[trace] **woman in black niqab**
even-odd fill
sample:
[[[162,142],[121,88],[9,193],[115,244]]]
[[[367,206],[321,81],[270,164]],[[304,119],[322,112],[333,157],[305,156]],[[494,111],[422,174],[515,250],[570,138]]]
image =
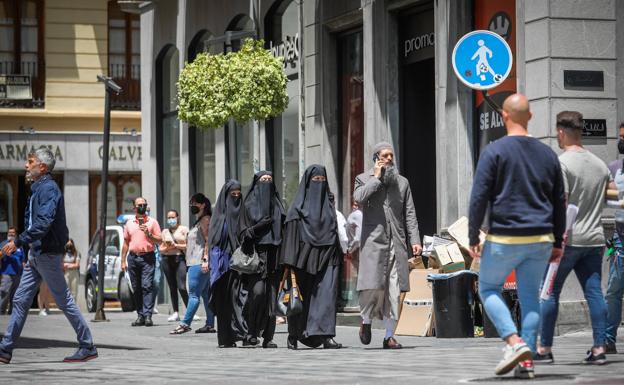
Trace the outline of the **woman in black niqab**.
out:
[[[240,236],[241,246],[244,252],[250,254],[255,250],[265,266],[264,270],[257,274],[242,274],[248,296],[243,313],[248,327],[248,334],[243,342],[243,346],[254,346],[258,344],[258,336],[262,333],[264,348],[277,348],[273,340],[275,329],[275,302],[279,281],[278,262],[277,264],[278,251],[282,241],[282,228],[284,220],[284,210],[275,186],[271,173],[265,170],[255,174],[252,184],[243,204],[240,217]]]
[[[211,305],[218,320],[218,343],[221,348],[236,347],[236,341],[243,340],[247,333],[247,326],[242,313],[247,294],[242,282],[241,276],[235,271],[229,270],[229,261],[232,254],[239,245],[238,238],[240,209],[242,204],[241,185],[238,180],[228,180],[222,188],[214,207],[208,239],[209,248],[211,283]]]
[[[303,300],[304,310],[302,314],[288,317],[288,349],[297,349],[297,340],[310,347],[322,346],[327,349],[341,349],[342,345],[334,341],[336,320],[336,305],[339,275],[339,266],[342,260],[342,254],[338,245],[336,212],[330,197],[331,192],[328,185],[325,167],[320,165],[312,165],[306,169],[295,197],[287,215],[283,243],[280,255],[280,263],[294,269]]]

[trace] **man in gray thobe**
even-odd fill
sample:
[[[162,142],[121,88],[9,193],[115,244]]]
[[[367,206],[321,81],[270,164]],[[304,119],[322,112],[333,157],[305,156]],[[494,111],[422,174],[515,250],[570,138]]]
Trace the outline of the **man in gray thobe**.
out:
[[[419,234],[416,213],[408,180],[399,174],[394,165],[394,150],[391,144],[382,141],[374,147],[374,166],[370,171],[358,175],[355,181],[354,199],[360,206],[363,213],[360,259],[357,285],[362,321],[359,334],[362,343],[368,345],[371,341],[371,323],[373,318],[384,319],[386,333],[383,343],[383,349],[399,349],[403,347],[393,337],[399,315],[401,293],[409,291],[409,277],[408,258],[413,255],[419,255],[422,250]]]

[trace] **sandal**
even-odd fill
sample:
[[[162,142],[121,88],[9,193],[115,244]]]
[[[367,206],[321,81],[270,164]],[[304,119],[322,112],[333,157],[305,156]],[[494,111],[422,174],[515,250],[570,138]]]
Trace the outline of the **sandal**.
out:
[[[168,334],[175,335],[183,334],[192,330],[190,326],[185,326],[187,325],[179,324],[174,330],[170,331],[170,333]]]

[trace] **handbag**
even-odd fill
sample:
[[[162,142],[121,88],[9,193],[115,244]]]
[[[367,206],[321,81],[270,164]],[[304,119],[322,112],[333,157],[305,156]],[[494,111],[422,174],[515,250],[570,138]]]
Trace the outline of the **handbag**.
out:
[[[231,257],[229,267],[234,270],[244,274],[256,274],[264,272],[264,261],[262,261],[254,248],[253,247],[253,252],[250,256],[243,251],[240,245],[234,252]]]
[[[282,280],[281,280],[279,288],[276,310],[277,315],[288,317],[303,313],[303,298],[297,285],[296,276],[294,271],[288,268],[285,268]]]

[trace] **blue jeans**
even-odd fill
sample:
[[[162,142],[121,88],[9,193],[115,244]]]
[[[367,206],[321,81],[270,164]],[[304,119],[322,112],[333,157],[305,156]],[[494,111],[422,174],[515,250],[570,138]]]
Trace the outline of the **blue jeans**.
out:
[[[199,306],[200,298],[202,298],[204,307],[206,314],[206,326],[214,327],[214,315],[209,306],[210,292],[210,273],[202,273],[201,269],[201,265],[194,265],[189,267],[187,274],[187,277],[189,289],[189,299],[187,308],[183,319],[181,323],[189,327]]]
[[[615,235],[615,252],[610,256],[609,261],[610,262],[609,271],[608,285],[605,298],[608,312],[606,329],[605,334],[606,342],[616,343],[617,331],[622,319],[622,301],[624,294],[624,248],[619,238]]]
[[[546,300],[542,301],[541,306],[542,315],[540,339],[542,347],[552,347],[554,330],[558,313],[559,299],[564,283],[570,272],[574,270],[584,293],[589,309],[593,331],[593,343],[595,347],[603,346],[605,342],[605,331],[607,310],[601,287],[602,256],[604,251],[604,247],[582,247],[566,246],[562,259],[555,278],[551,296]]]
[[[42,280],[46,282],[57,305],[63,312],[76,332],[79,346],[86,348],[91,347],[93,343],[91,332],[76,303],[67,285],[62,268],[63,255],[59,254],[43,254],[36,257],[30,258],[23,272],[20,283],[13,298],[13,310],[4,336],[0,344],[0,348],[8,352],[12,352],[15,343],[21,334],[28,312]]]
[[[482,303],[490,319],[503,339],[518,333],[510,312],[502,296],[503,286],[507,277],[515,268],[519,301],[521,312],[521,337],[534,353],[536,349],[536,338],[540,315],[539,292],[541,279],[552,250],[552,244],[547,242],[524,244],[503,244],[486,241],[483,248],[479,278],[479,290]]]

